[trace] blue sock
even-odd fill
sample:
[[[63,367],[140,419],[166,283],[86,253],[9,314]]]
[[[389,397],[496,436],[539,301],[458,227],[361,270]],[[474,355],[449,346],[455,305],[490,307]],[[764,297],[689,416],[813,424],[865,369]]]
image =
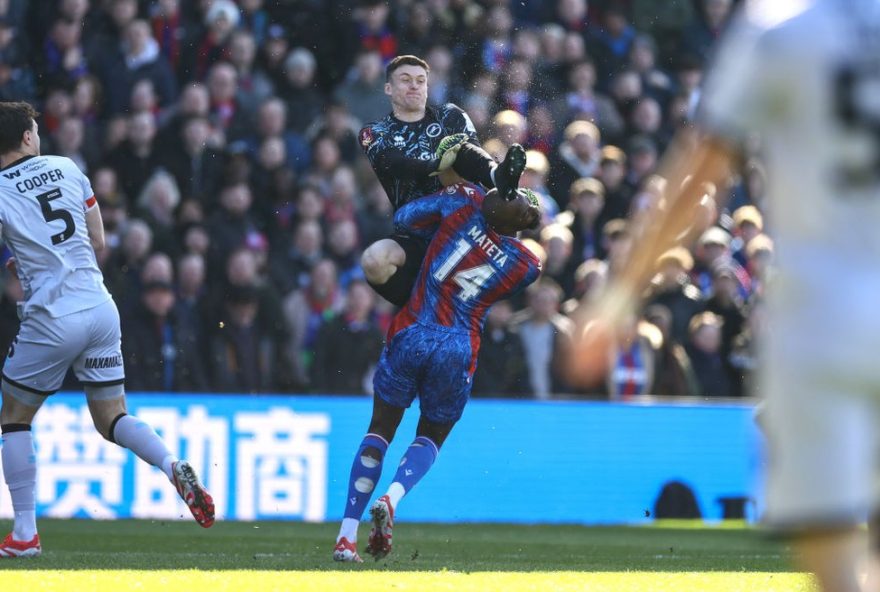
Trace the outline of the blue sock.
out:
[[[437,446],[430,438],[419,436],[413,442],[407,450],[397,470],[388,494],[391,499],[392,507],[396,507],[400,497],[409,492],[429,470],[435,461],[439,452]]]
[[[355,456],[350,475],[347,501],[345,506],[344,517],[360,520],[362,516],[373,491],[381,475],[383,460],[388,447],[388,442],[383,438],[375,434],[366,434]],[[379,451],[379,460],[363,454],[369,447]]]

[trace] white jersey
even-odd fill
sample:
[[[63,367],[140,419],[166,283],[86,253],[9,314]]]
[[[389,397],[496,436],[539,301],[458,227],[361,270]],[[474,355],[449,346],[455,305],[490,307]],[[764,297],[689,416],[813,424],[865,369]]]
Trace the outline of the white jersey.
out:
[[[15,258],[25,297],[24,314],[39,307],[55,318],[95,307],[110,299],[88,235],[85,212],[96,204],[89,180],[69,158],[56,156],[36,156],[22,159],[0,170],[0,234]]]
[[[770,295],[774,315],[779,315],[795,334],[798,322],[818,348],[831,342],[814,338],[818,330],[828,339],[838,331],[849,336],[845,341],[860,349],[875,343],[880,329],[880,94],[880,0],[771,0],[747,3],[731,27],[708,74],[699,109],[699,123],[715,133],[738,141],[757,134],[761,139],[768,172],[766,208],[773,235],[780,274],[778,289]]]

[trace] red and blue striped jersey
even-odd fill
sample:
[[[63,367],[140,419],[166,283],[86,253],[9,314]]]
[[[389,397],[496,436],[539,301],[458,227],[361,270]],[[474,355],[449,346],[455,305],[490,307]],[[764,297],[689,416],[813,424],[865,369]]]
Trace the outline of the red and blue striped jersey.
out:
[[[541,261],[516,238],[500,235],[491,229],[480,211],[485,192],[475,185],[460,184],[448,187],[440,192],[410,202],[397,211],[394,221],[396,231],[427,238],[433,235],[414,288],[407,305],[395,316],[388,333],[389,340],[399,331],[414,323],[470,335],[474,355],[479,346],[479,338],[488,309],[493,303],[519,292],[537,279],[541,271]]]

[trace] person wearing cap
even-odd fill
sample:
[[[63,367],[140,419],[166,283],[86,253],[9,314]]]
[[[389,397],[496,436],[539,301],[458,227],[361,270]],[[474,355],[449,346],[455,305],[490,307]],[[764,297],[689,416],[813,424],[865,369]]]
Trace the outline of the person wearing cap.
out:
[[[603,210],[605,199],[605,189],[601,182],[594,178],[582,178],[574,181],[569,191],[568,210],[559,214],[556,218],[556,222],[563,224],[571,230],[573,236],[572,255],[570,259],[568,272],[573,275],[574,271],[583,261],[594,258],[604,258],[605,252],[601,242],[601,224],[600,215]]]
[[[627,171],[627,155],[620,147],[612,145],[607,145],[602,148],[598,170],[595,177],[601,181],[605,189],[605,204],[601,218],[605,221],[616,218],[626,218],[629,214],[634,191],[632,187],[626,183]]]
[[[560,199],[567,200],[568,191],[574,181],[579,178],[595,176],[598,171],[601,154],[601,136],[598,128],[590,121],[578,120],[568,124],[563,133],[563,141],[553,156],[548,184],[551,194]],[[560,203],[560,207],[565,207],[568,203]]]
[[[695,284],[706,298],[712,293],[713,270],[714,266],[723,264],[728,266],[735,274],[740,284],[739,293],[743,299],[747,298],[751,287],[751,282],[748,274],[745,270],[731,255],[732,235],[719,226],[711,226],[699,237],[696,247],[696,264],[691,274]]]
[[[658,149],[656,143],[650,137],[643,135],[637,135],[632,138],[628,144],[627,159],[628,166],[627,173],[624,183],[633,194],[638,191],[644,179],[654,172],[657,164],[658,156]]]
[[[746,250],[751,240],[762,233],[764,229],[764,225],[763,216],[758,208],[752,205],[745,205],[734,210],[732,215],[733,221],[734,239],[732,242],[733,257],[743,266],[747,266],[747,259]]]
[[[691,281],[689,275],[694,265],[694,259],[688,250],[683,247],[676,247],[661,255],[657,262],[656,268],[657,272],[650,286],[646,300],[649,305],[663,305],[670,311],[672,318],[669,334],[677,343],[685,343],[688,336],[688,324],[692,316],[703,310],[701,291]]]
[[[742,383],[740,375],[729,362],[729,357],[732,350],[734,338],[742,331],[746,319],[745,314],[745,301],[742,294],[740,281],[734,266],[734,261],[721,259],[715,262],[711,268],[712,280],[711,293],[704,303],[705,310],[715,313],[723,320],[720,352],[732,386],[732,395],[742,395]]]

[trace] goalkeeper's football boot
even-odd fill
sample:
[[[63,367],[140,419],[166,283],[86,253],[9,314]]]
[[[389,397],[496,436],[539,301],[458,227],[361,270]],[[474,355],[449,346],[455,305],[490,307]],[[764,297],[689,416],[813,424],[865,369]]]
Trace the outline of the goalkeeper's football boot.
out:
[[[215,508],[212,497],[199,481],[194,470],[187,461],[178,461],[172,466],[173,482],[181,498],[185,501],[197,523],[204,528],[208,528],[214,523],[215,513]]]
[[[41,555],[41,548],[39,534],[35,535],[30,541],[17,541],[13,539],[12,532],[0,543],[0,559],[5,558],[26,558],[37,557]]]
[[[392,546],[392,535],[394,511],[388,495],[384,495],[374,502],[370,510],[373,526],[369,535],[366,552],[378,561],[386,556],[391,552]]]
[[[342,562],[363,563],[363,559],[358,554],[356,543],[350,542],[347,538],[343,537],[337,542],[333,552],[333,561]]]
[[[504,159],[497,167],[494,172],[494,177],[496,188],[500,197],[508,201],[514,200],[516,196],[516,190],[518,186],[520,178],[524,170],[526,163],[526,150],[519,144],[513,144],[509,149]]]

